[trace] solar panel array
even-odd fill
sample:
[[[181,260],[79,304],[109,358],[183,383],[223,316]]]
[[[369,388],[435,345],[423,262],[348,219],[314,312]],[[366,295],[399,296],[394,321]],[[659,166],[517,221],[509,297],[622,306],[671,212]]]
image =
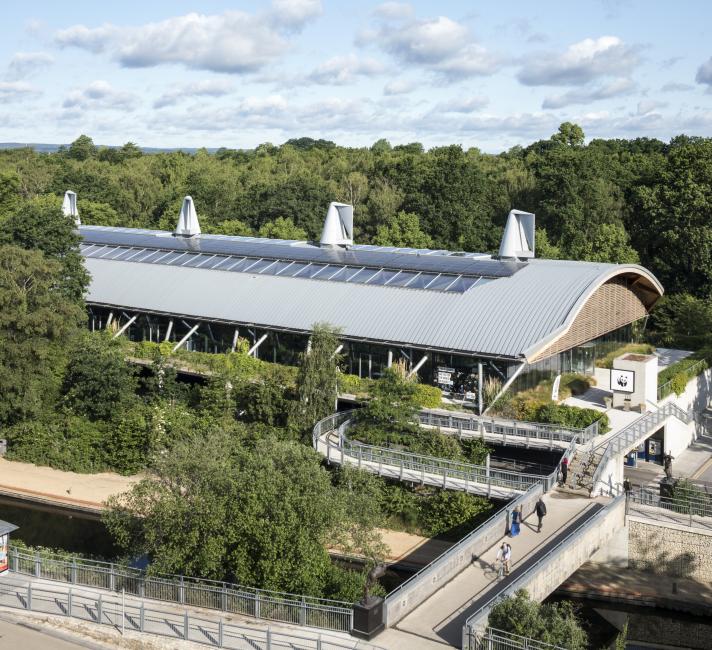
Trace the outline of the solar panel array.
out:
[[[321,248],[300,242],[251,238],[208,236],[187,239],[156,231],[91,227],[81,227],[82,241],[81,250],[85,257],[266,275],[427,290],[444,292],[461,293],[499,277],[508,277],[518,270],[519,264],[469,256],[434,254],[416,254],[399,249],[385,250],[367,246],[342,249]]]

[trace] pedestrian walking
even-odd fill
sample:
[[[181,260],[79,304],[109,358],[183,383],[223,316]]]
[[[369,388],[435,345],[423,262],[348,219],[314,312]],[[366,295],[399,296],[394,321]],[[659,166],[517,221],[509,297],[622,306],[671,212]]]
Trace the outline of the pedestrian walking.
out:
[[[511,547],[505,540],[502,544],[498,550],[496,557],[497,561],[501,562],[504,570],[504,574],[507,575],[510,573],[510,566],[512,551]]]
[[[564,457],[561,462],[561,468],[560,466],[561,476],[561,486],[565,486],[567,481],[568,469],[569,461],[567,457]]]
[[[520,505],[513,510],[511,514],[511,518],[510,535],[512,537],[519,535],[520,531],[520,526],[522,519],[522,506]]]
[[[547,510],[546,505],[541,497],[540,497],[535,507],[535,511],[538,519],[538,524],[537,533],[541,533],[543,518],[547,515]]]

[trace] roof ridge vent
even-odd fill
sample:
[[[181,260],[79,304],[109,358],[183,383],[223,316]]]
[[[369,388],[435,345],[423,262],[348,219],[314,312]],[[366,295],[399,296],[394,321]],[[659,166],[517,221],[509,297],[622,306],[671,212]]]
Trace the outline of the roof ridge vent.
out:
[[[320,246],[325,247],[344,246],[349,246],[353,244],[353,205],[336,202],[332,202],[329,206],[322,231],[320,242]]]
[[[77,206],[77,194],[72,191],[66,191],[64,197],[62,205],[62,209],[64,216],[73,218],[76,226],[80,226],[81,224],[79,213]]]
[[[200,235],[201,231],[196,210],[191,196],[186,196],[184,199],[176,228],[174,232],[174,236],[191,237]]]
[[[498,259],[511,260],[517,259],[524,260],[535,257],[535,214],[514,209],[509,212],[498,255]]]

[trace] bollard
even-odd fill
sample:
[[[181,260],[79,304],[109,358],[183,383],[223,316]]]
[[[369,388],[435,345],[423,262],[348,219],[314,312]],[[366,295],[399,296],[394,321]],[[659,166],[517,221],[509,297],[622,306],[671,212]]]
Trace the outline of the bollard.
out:
[[[223,647],[224,643],[224,636],[223,621],[221,618],[218,622],[218,647]]]
[[[272,646],[271,639],[271,628],[268,626],[266,633],[266,648],[267,650],[271,650]]]
[[[187,642],[189,635],[189,615],[187,609],[184,613],[184,626],[183,637]]]
[[[69,588],[68,593],[67,613],[67,617],[72,617],[72,607],[73,595],[72,590],[73,589]]]
[[[103,610],[102,604],[103,606],[102,600],[102,596],[100,593],[99,598],[96,602],[97,614],[97,621],[100,625],[102,622],[102,608]]]
[[[139,628],[141,632],[144,632],[145,624],[145,606],[143,602],[142,602],[140,606],[139,617]]]
[[[27,605],[26,609],[31,610],[32,608],[32,583],[30,582],[27,587],[27,597],[26,601]]]

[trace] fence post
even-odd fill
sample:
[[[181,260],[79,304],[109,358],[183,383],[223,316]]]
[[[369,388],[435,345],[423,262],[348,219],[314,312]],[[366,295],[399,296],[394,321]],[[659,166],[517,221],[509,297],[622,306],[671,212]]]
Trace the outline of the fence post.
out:
[[[19,553],[17,549],[18,548],[13,548],[11,552],[11,560],[15,559],[14,560],[14,568],[11,567],[14,572],[16,573],[18,572],[19,562]]]
[[[321,634],[319,634],[317,638],[317,641],[316,650],[322,650],[322,641]]]
[[[183,639],[187,641],[188,640],[189,632],[189,615],[187,609],[184,613],[184,622]]]
[[[302,596],[302,603],[300,609],[300,613],[299,618],[301,627],[302,626],[306,626],[306,602],[304,596]]]
[[[115,591],[115,572],[114,565],[112,562],[110,565],[110,576],[109,587],[110,591]]]
[[[404,461],[402,457],[401,456],[400,463],[400,471],[399,478],[402,482],[403,479],[404,463]]]
[[[222,611],[227,611],[227,588],[225,584],[223,582],[223,585],[221,595],[221,607]]]
[[[181,574],[179,584],[179,603],[184,605],[185,601],[184,582],[184,578]]]
[[[26,609],[31,610],[32,608],[32,584],[30,581],[27,586],[27,597],[26,601],[27,605]]]
[[[72,618],[72,609],[73,595],[71,587],[70,587],[68,591],[67,615],[67,616]]]
[[[268,626],[266,633],[266,646],[267,650],[271,650],[272,646],[271,641],[271,628]]]
[[[260,596],[259,592],[256,592],[255,597],[255,618],[260,618]]]
[[[447,472],[447,468],[444,468],[443,471],[443,482],[442,487],[445,488],[446,486]]]
[[[139,616],[139,628],[140,632],[144,632],[145,624],[145,605],[142,601],[140,605]]]
[[[218,647],[222,648],[224,644],[224,636],[223,621],[221,618],[218,622]]]
[[[70,570],[70,579],[72,584],[76,584],[77,576],[77,566],[76,557],[72,557],[72,564]]]
[[[40,556],[39,551],[36,551],[35,556],[35,577],[40,578],[41,576],[41,560]]]
[[[96,601],[97,609],[97,615],[98,623],[101,624],[102,622],[102,613],[103,605],[102,600],[102,596],[100,593],[98,600]]]

